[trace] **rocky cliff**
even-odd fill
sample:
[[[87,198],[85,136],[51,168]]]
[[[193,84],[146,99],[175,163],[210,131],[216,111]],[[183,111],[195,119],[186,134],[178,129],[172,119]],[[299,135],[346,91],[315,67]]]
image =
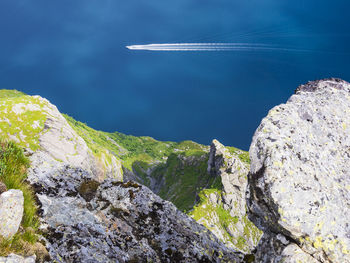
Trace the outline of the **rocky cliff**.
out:
[[[108,134],[94,130],[68,116],[62,116],[55,106],[39,96],[29,96],[16,91],[3,90],[1,94],[1,130],[3,137],[15,141],[17,145],[23,148],[31,163],[26,174],[19,173],[32,187],[37,199],[39,226],[32,224],[35,232],[33,240],[39,240],[45,246],[49,254],[50,261],[63,262],[194,262],[241,262],[243,255],[226,246],[206,228],[178,210],[174,205],[161,199],[146,187],[132,182],[122,183],[123,174],[133,176],[147,185],[152,186],[154,191],[162,192],[181,207],[192,207],[196,202],[196,192],[201,186],[209,184],[214,180],[210,176],[200,177],[206,170],[209,148],[189,141],[180,143],[166,142],[159,142],[149,137],[139,138],[118,133]],[[0,154],[4,161],[13,163],[23,153],[19,152],[11,157],[14,161],[6,157],[6,149]],[[142,173],[146,168],[151,171],[156,171],[146,178]],[[0,198],[4,199],[12,192],[5,189]],[[25,238],[26,231],[17,238],[24,238],[26,244],[31,242],[30,238]],[[171,185],[167,182],[178,175],[180,179]],[[38,261],[48,260],[48,255],[37,257]],[[11,188],[10,180],[6,181],[3,174],[1,179]],[[17,228],[21,218],[16,216],[17,222],[12,222]],[[157,183],[156,179],[160,174],[165,179]],[[188,191],[178,191],[187,183]],[[7,224],[3,232],[11,231]],[[19,253],[25,255],[36,250]],[[24,243],[20,240],[18,249]],[[34,260],[30,257],[22,260]],[[179,164],[183,169],[176,169]],[[11,257],[1,260],[11,260]],[[11,243],[7,248],[11,250]],[[20,261],[20,257],[13,257]]]
[[[160,142],[148,137],[137,137],[116,133],[96,131],[66,115],[61,115],[57,108],[41,97],[5,90],[0,91],[0,128],[3,139],[0,144],[0,224],[0,242],[0,258],[1,262],[161,262],[350,262],[350,230],[349,226],[350,210],[349,152],[350,102],[350,84],[337,78],[306,83],[299,87],[286,103],[273,108],[262,121],[254,135],[248,157],[246,152],[222,144],[215,140],[210,147],[190,142]]]
[[[257,254],[257,262],[350,262],[350,153],[350,139],[349,135],[350,123],[350,83],[337,79],[326,79],[328,80],[314,81],[300,86],[285,104],[274,107],[262,121],[255,134],[250,148],[251,166],[249,177],[249,191],[248,202],[252,220],[264,231],[264,237],[260,243]]]
[[[232,147],[224,147],[218,140],[213,140],[208,161],[207,172],[218,181],[218,183],[204,189],[199,193],[200,201],[189,214],[200,223],[207,227],[229,247],[231,247],[246,254],[250,254],[255,248],[261,237],[261,231],[247,218],[245,193],[246,195],[247,177],[249,169],[249,159],[245,152],[239,150]]]
[[[155,193],[164,199],[173,203],[177,208],[186,213],[212,231],[227,246],[245,253],[249,253],[255,248],[260,236],[260,232],[249,220],[246,215],[245,200],[245,194],[249,162],[248,153],[232,147],[225,147],[215,140],[210,147],[190,141],[185,141],[178,143],[157,141],[149,137],[138,137],[117,133],[107,133],[94,130],[66,115],[67,120],[71,125],[93,149],[106,148],[121,160],[124,174],[124,181],[133,180],[148,187]]]

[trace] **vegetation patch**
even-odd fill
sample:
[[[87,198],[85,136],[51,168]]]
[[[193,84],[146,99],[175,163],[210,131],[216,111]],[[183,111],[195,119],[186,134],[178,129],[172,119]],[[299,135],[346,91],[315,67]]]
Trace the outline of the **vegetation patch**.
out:
[[[25,148],[29,148],[34,151],[39,148],[39,137],[44,128],[44,124],[46,120],[47,114],[44,107],[47,106],[47,102],[39,97],[34,97],[26,95],[23,93],[13,90],[0,90],[0,131],[3,136],[16,142],[21,146]]]
[[[234,147],[230,147],[226,146],[227,150],[228,149],[230,153],[238,156],[241,161],[247,164],[250,164],[250,161],[249,152],[245,151],[239,149]]]
[[[202,151],[201,155],[193,157],[186,157],[186,155],[178,154],[171,154],[168,159],[165,165],[151,174],[153,178],[160,178],[163,174],[164,178],[164,183],[161,188],[159,195],[163,198],[170,201],[175,204],[179,210],[186,212],[192,210],[193,206],[197,203],[197,196],[203,188],[207,188],[213,184],[216,178],[207,172],[208,153]]]
[[[24,196],[24,215],[21,224],[22,229],[11,239],[7,240],[0,238],[0,256],[5,256],[11,253],[16,253],[23,254],[24,248],[27,248],[36,243],[38,238],[37,234],[39,223],[37,215],[37,208],[32,188],[25,182],[26,176],[26,170],[29,166],[29,160],[24,156],[22,148],[17,145],[13,142],[2,139],[0,141],[0,180],[6,185],[8,189],[18,189],[22,191]]]
[[[235,248],[245,252],[249,251],[247,240],[253,240],[256,244],[259,240],[261,235],[261,231],[251,222],[249,220],[246,215],[242,218],[235,216],[231,216],[230,212],[224,209],[222,205],[222,191],[217,189],[203,189],[199,194],[200,200],[198,203],[189,214],[194,219],[202,224],[210,230],[215,232],[215,229],[219,229],[222,234],[223,232],[223,237],[222,241],[227,244],[231,244]],[[236,224],[240,222],[243,226],[244,230],[241,236],[236,239],[231,236],[229,232],[229,229],[236,231]],[[210,194],[214,194],[218,200],[217,204],[213,204],[210,200]]]
[[[145,136],[136,137],[138,136],[127,135],[117,132],[111,133],[95,130],[65,114],[63,115],[71,126],[85,141],[89,147],[95,154],[99,156],[107,150],[112,154],[122,161],[123,166],[129,170],[132,171],[142,164],[142,168],[149,167],[155,164],[164,163],[169,156],[174,153],[182,153],[188,156],[202,156],[204,151],[208,152],[208,147],[196,143],[191,141],[184,141],[179,143],[167,141],[157,141],[151,137]]]

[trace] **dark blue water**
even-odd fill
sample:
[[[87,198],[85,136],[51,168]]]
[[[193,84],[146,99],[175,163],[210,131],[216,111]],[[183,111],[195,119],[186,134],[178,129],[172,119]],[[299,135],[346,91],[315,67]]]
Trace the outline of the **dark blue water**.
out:
[[[349,62],[350,56],[350,42],[349,1],[323,1],[307,0],[303,1],[259,0],[244,1],[228,0],[126,0],[66,0],[54,1],[2,0],[0,6],[0,87],[21,90],[30,94],[39,94],[47,98],[62,111],[97,129],[108,131],[117,131],[137,135],[148,135],[161,140],[178,140],[191,139],[208,145],[214,137],[226,144],[248,149],[253,134],[261,119],[272,106],[285,102],[297,86],[309,80],[331,77],[337,77],[350,80]],[[313,52],[290,52],[268,51],[244,52],[154,52],[126,50],[125,45],[157,43],[176,43],[181,42],[237,42],[264,43],[309,50]]]

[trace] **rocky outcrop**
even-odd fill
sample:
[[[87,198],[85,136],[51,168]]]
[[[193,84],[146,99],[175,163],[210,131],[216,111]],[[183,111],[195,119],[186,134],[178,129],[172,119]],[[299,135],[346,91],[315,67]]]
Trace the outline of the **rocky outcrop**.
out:
[[[74,167],[80,167],[91,172],[94,176],[100,180],[110,177],[122,180],[122,173],[120,161],[114,156],[107,151],[97,156],[93,152],[84,141],[68,123],[56,107],[47,100],[38,96],[30,96],[14,91],[7,91],[8,96],[0,98],[0,131],[3,136],[14,141],[24,148],[26,152],[30,157],[32,163],[32,167],[36,167],[37,172],[43,172],[67,165]]]
[[[221,180],[223,188],[223,208],[226,210],[232,211],[233,215],[241,218],[246,215],[246,204],[245,195],[247,184],[248,164],[242,162],[239,158],[229,151],[226,147],[216,140],[212,141],[210,155],[208,163],[208,172],[213,173],[221,177]]]
[[[11,189],[11,190],[5,192],[0,195],[0,234],[3,238],[8,239],[15,235],[19,228],[23,215],[23,206],[24,200],[22,191],[18,190]]]
[[[249,207],[251,214],[251,219],[265,232],[264,237],[259,245],[257,256],[257,262],[277,262],[281,259],[287,262],[350,262],[350,156],[349,152],[350,146],[350,83],[337,79],[328,79],[308,83],[299,87],[293,96],[284,104],[274,107],[262,121],[255,134],[250,148],[251,166],[249,177]]]
[[[196,262],[241,262],[241,256],[223,245],[212,233],[186,215],[177,210],[175,206],[169,202],[163,200],[145,187],[133,182],[123,183],[113,180],[107,180],[100,184],[89,172],[79,169],[67,166],[53,174],[48,174],[44,177],[39,177],[34,184],[41,207],[42,230],[45,234],[48,249],[53,261],[61,262]]]
[[[12,254],[11,254],[7,257],[0,257],[0,263],[34,263],[36,262],[36,258],[35,256],[27,257],[23,257],[18,255]]]
[[[193,217],[199,222],[204,225],[209,229],[221,240],[228,246],[245,253],[249,253],[254,250],[261,236],[261,231],[255,227],[253,223],[249,221],[246,211],[246,202],[245,198],[247,182],[247,177],[249,164],[240,160],[239,155],[241,151],[237,149],[231,151],[219,142],[213,139],[209,156],[208,165],[208,173],[217,178],[220,183],[210,189],[203,190],[201,194],[201,202],[197,205],[192,213]]]
[[[59,166],[65,165],[69,165],[73,167],[79,167],[92,173],[100,181],[107,177],[113,177],[122,180],[122,174],[120,161],[119,161],[112,155],[109,156],[111,160],[109,164],[106,165],[105,156],[94,156],[92,152],[88,147],[84,140],[75,132],[55,106],[51,104],[46,100],[38,96],[38,99],[43,100],[45,105],[44,111],[46,114],[46,118],[44,128],[39,138],[40,149],[34,153],[31,157],[32,166],[39,168],[44,167],[46,172],[49,167],[55,169]],[[46,165],[42,165],[44,162]]]

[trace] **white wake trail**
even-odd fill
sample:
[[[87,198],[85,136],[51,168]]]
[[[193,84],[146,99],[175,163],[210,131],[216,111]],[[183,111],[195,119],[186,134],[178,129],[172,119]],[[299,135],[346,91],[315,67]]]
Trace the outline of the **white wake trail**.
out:
[[[133,50],[159,51],[271,51],[302,52],[307,52],[310,50],[296,49],[290,48],[273,45],[267,44],[238,43],[168,43],[166,44],[156,44],[138,45],[134,45],[126,46],[128,49]]]

